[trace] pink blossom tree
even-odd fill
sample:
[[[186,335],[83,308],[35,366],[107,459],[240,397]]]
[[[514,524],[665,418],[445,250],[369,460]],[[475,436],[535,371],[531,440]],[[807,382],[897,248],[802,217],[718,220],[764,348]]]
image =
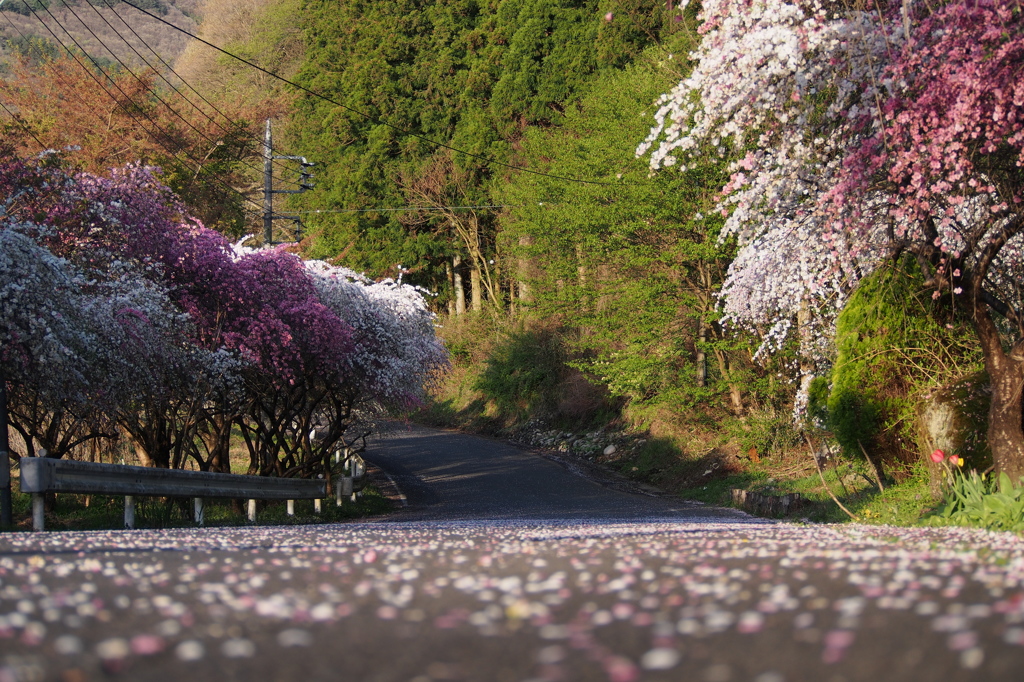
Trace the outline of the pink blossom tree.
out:
[[[1022,169],[1024,158],[1024,22],[1020,0],[950,0],[930,3],[908,0],[858,9],[810,1],[756,0],[708,0],[703,3],[703,39],[692,74],[662,100],[653,131],[637,153],[651,153],[652,168],[682,163],[695,154],[713,153],[737,159],[718,208],[727,215],[725,235],[737,237],[741,248],[723,288],[725,313],[735,322],[769,327],[765,347],[779,342],[799,315],[814,312],[823,331],[860,278],[899,253],[913,253],[930,274],[929,285],[964,308],[973,323],[992,384],[988,439],[997,468],[1015,477],[1024,475],[1021,387],[1024,382],[1024,304],[1019,283],[1024,272]]]
[[[30,441],[59,457],[80,441],[78,414],[100,415],[131,436],[143,461],[152,466],[181,467],[191,458],[201,469],[227,471],[231,428],[240,426],[250,450],[250,473],[283,476],[330,475],[331,452],[361,436],[349,433],[354,424],[368,425],[365,415],[385,409],[406,408],[417,401],[432,372],[445,364],[445,352],[433,333],[433,319],[419,290],[393,282],[374,283],[342,269],[308,263],[280,249],[254,250],[232,244],[191,217],[177,197],[161,183],[155,169],[131,165],[100,176],[75,171],[54,154],[27,163],[10,154],[0,158],[0,195],[5,201],[0,230],[0,311],[1,372],[16,385],[15,427]]]

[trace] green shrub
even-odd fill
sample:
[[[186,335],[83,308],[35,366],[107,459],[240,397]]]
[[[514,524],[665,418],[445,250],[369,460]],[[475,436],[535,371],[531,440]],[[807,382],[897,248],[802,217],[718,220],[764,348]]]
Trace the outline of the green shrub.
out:
[[[918,401],[932,387],[945,385],[973,371],[978,364],[978,355],[965,343],[973,337],[964,328],[954,301],[947,297],[933,298],[915,261],[906,259],[881,269],[865,278],[851,296],[836,321],[836,359],[827,384],[820,379],[811,386],[810,415],[818,418],[833,435],[847,456],[860,457],[865,450],[876,460],[891,464],[913,462],[928,446],[919,444],[915,425]]]
[[[560,338],[548,330],[526,330],[511,333],[493,348],[491,355],[487,358],[485,368],[474,385],[496,409],[499,417],[514,421],[530,416],[550,416],[557,410],[558,388],[561,376],[565,369],[565,352]]]
[[[1008,475],[1003,473],[993,479],[972,469],[968,475],[957,469],[951,475],[944,503],[929,520],[930,525],[951,525],[975,527],[1003,531],[1024,532],[1024,480],[1015,486]]]

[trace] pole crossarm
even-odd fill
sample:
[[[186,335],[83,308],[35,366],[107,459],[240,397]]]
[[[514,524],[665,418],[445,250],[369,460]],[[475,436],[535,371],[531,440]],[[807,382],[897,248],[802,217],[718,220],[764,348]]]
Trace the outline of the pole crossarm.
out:
[[[267,118],[263,146],[264,168],[264,213],[263,217],[264,231],[264,244],[273,246],[273,220],[285,217],[273,212],[273,194],[300,194],[315,188],[312,182],[313,175],[308,169],[315,167],[314,163],[299,155],[274,155],[273,146],[271,120]],[[301,166],[299,183],[299,189],[291,190],[274,190],[273,185],[272,165],[274,160],[284,160],[299,161]],[[296,234],[297,240],[301,232],[301,222],[297,217],[287,216],[295,221],[298,227]]]

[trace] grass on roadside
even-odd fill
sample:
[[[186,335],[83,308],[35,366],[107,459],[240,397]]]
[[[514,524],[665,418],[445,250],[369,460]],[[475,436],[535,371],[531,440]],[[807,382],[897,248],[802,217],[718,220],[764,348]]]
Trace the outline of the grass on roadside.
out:
[[[799,451],[788,457],[763,457],[758,461],[727,456],[715,448],[700,456],[689,456],[668,439],[652,439],[631,458],[617,462],[614,466],[631,478],[651,483],[682,498],[714,505],[732,506],[731,491],[735,488],[774,497],[798,492],[807,502],[791,517],[815,522],[838,523],[851,521],[850,517],[837,506],[823,484],[809,456],[800,459]],[[907,526],[918,524],[938,503],[930,496],[928,471],[922,464],[900,472],[899,483],[888,483],[880,492],[865,462],[840,459],[828,464],[823,471],[826,486],[862,523]]]

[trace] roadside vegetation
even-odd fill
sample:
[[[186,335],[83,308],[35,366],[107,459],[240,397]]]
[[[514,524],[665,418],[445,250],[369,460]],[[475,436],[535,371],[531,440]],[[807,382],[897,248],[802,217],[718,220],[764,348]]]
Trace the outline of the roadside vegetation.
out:
[[[432,312],[451,365],[422,349],[402,356],[428,394],[410,390],[380,402],[431,424],[482,431],[600,462],[632,478],[700,502],[774,510],[772,499],[799,493],[790,518],[878,523],[963,523],[1013,529],[1024,471],[1021,386],[1024,381],[1023,206],[1024,87],[1016,76],[1024,59],[1021,7],[1013,0],[827,4],[737,0],[657,4],[628,0],[271,1],[244,4],[209,0],[196,8],[201,36],[302,85],[301,91],[205,46],[190,45],[178,62],[178,75],[204,92],[233,125],[216,124],[197,112],[180,119],[156,96],[169,94],[156,71],[91,63],[159,123],[182,131],[180,146],[170,149],[124,105],[107,117],[116,133],[90,123],[107,102],[67,56],[40,45],[15,46],[3,89],[20,113],[6,127],[15,153],[79,143],[69,162],[99,177],[112,165],[138,160],[165,168],[159,180],[178,193],[186,212],[232,239],[262,228],[245,201],[259,198],[261,120],[274,117],[277,144],[316,162],[317,189],[285,200],[306,227],[291,251],[370,278],[398,282]],[[80,90],[83,106],[64,122],[47,116],[48,95],[71,99]],[[233,420],[255,432],[258,409]]]

